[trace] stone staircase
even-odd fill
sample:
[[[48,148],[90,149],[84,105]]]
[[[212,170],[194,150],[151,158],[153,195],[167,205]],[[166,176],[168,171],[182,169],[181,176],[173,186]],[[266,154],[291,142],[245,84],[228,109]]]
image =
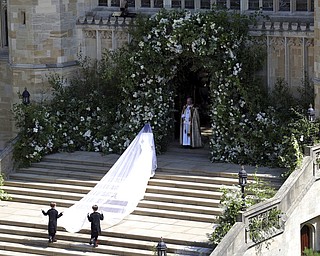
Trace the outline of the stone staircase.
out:
[[[207,156],[207,151],[193,151],[179,149],[158,157],[158,168],[154,177],[150,179],[144,198],[139,204],[135,211],[114,227],[104,229],[99,239],[99,247],[93,249],[88,243],[91,230],[84,229],[75,234],[66,232],[58,223],[57,243],[47,244],[46,218],[40,216],[40,209],[47,209],[50,201],[57,202],[57,211],[62,211],[84,196],[101,179],[116,160],[118,156],[114,155],[102,156],[97,153],[82,152],[54,154],[45,157],[41,162],[33,164],[30,168],[22,168],[10,175],[9,179],[5,181],[3,188],[11,196],[12,200],[3,202],[0,215],[0,255],[78,255],[121,255],[132,256],[155,255],[155,246],[162,236],[168,247],[167,255],[198,255],[207,256],[211,254],[212,248],[207,242],[207,233],[211,233],[216,216],[220,214],[219,202],[221,194],[219,190],[222,186],[231,186],[238,183],[235,166],[221,165],[214,167],[224,172],[215,171]]]

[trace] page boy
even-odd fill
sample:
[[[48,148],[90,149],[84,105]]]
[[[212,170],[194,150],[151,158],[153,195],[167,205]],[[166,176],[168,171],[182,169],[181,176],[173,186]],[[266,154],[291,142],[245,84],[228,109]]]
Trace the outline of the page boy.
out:
[[[56,209],[55,210],[56,203],[52,202],[50,204],[51,209],[49,209],[46,213],[43,209],[42,211],[43,215],[47,216],[48,214],[49,218],[48,227],[49,243],[55,242],[57,241],[55,238],[56,233],[57,229],[57,219],[61,217],[63,214],[61,211],[60,215]]]
[[[98,208],[97,204],[92,206],[93,211],[94,212],[90,214],[88,213],[87,217],[89,221],[90,223],[91,221],[91,234],[90,245],[93,244],[93,247],[97,247],[98,245],[98,237],[101,233],[100,219],[101,220],[105,219],[104,218],[103,213],[101,213],[97,212]]]

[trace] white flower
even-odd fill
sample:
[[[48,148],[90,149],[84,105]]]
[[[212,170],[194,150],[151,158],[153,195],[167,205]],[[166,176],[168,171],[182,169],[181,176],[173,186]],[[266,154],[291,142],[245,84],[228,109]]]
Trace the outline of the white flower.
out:
[[[91,137],[91,130],[87,130],[83,136],[84,137]]]
[[[33,128],[33,132],[37,133],[38,131],[38,129],[37,128]]]

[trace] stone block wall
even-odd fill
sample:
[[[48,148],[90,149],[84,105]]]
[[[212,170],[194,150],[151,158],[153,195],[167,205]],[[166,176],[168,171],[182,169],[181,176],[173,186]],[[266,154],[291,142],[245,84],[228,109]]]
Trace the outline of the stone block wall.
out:
[[[78,50],[76,41],[75,28],[77,13],[76,0],[53,1],[49,0],[28,1],[12,0],[8,6],[9,35],[10,49],[10,62],[14,65],[22,66],[25,65],[41,66],[51,64],[62,64],[74,61]]]

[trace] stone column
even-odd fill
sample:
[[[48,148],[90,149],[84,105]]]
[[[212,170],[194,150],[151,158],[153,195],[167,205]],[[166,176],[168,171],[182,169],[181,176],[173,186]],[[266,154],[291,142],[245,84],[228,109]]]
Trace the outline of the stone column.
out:
[[[320,9],[319,11],[320,4],[320,0],[315,0],[314,3],[314,79],[315,99],[315,104],[314,102],[316,112],[316,116],[319,117],[320,105]]]

